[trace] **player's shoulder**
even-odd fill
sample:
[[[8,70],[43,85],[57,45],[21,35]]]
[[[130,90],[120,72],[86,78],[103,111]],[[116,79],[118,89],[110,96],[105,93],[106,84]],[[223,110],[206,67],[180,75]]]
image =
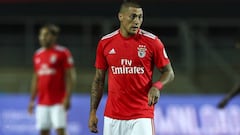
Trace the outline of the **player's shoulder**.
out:
[[[38,55],[45,51],[46,49],[42,47],[38,49],[34,52],[34,55]]]
[[[154,46],[164,46],[164,45],[160,39],[159,37],[154,34],[153,34],[150,32],[140,29],[139,34],[141,35],[142,39],[147,41],[149,45]]]
[[[115,36],[119,34],[119,30],[116,30],[112,32],[103,36],[101,39],[101,41],[114,38]]]
[[[139,33],[142,37],[154,40],[156,40],[158,37],[154,34],[150,32],[146,31],[142,29],[140,29]]]
[[[59,45],[56,45],[54,46],[54,50],[61,52],[69,51],[67,50],[69,49],[64,46],[57,44]]]

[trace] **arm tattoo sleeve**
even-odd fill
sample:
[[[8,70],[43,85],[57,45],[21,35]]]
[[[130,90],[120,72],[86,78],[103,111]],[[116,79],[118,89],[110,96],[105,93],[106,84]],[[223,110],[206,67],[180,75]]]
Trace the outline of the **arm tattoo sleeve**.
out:
[[[91,94],[91,111],[93,110],[97,110],[99,104],[101,100],[103,93],[104,84],[105,80],[105,72],[106,71],[97,69],[96,72],[94,79],[92,83]]]

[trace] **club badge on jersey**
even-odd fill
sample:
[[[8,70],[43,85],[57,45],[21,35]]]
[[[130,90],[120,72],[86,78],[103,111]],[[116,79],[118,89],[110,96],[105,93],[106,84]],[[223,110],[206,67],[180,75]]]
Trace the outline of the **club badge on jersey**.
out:
[[[55,63],[57,59],[57,55],[53,54],[54,55],[51,55],[50,59],[50,63],[54,64]]]
[[[146,53],[147,50],[145,45],[139,45],[138,49],[137,47],[138,51],[138,56],[141,58],[145,57]]]

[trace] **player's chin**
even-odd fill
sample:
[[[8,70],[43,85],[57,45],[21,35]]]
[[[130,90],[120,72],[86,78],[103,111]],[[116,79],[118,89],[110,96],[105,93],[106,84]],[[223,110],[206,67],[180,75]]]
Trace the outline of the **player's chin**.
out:
[[[132,36],[133,35],[137,34],[138,30],[132,29],[134,30],[130,30],[129,32]]]

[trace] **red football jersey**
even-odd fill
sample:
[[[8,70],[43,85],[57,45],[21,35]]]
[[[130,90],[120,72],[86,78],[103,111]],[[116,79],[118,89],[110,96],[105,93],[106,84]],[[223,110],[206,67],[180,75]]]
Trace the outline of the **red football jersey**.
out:
[[[65,70],[73,66],[73,60],[72,56],[70,52],[67,48],[57,45],[54,45],[54,46],[48,49],[44,48],[41,48],[36,51],[33,58],[34,64],[34,68],[35,72],[37,75],[37,83],[38,99],[38,103],[44,105],[51,105],[59,103],[62,103],[64,97],[66,92],[65,79]]]
[[[108,97],[107,101],[104,115],[116,119],[121,119],[125,120],[139,118],[153,118],[153,107],[148,106],[148,92],[152,84],[152,78],[154,66],[160,68],[170,63],[162,43],[157,36],[143,30],[139,30],[137,34],[129,38],[125,38],[121,35],[119,30],[114,32],[103,37],[99,42],[97,49],[95,67],[99,69],[103,69],[108,70]]]

